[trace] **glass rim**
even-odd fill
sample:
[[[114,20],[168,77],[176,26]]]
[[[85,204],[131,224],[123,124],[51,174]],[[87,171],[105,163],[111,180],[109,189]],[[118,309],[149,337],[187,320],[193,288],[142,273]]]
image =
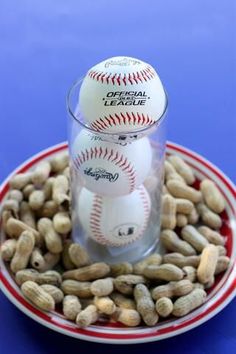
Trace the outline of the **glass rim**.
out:
[[[168,105],[168,97],[165,88],[162,89],[164,89],[165,97],[165,104],[163,112],[157,121],[146,127],[130,131],[115,132],[103,131],[98,131],[94,129],[90,126],[81,121],[78,117],[74,115],[70,102],[71,102],[71,97],[73,93],[77,86],[82,83],[83,79],[84,78],[79,78],[73,83],[68,92],[66,96],[66,104],[67,110],[69,114],[76,122],[80,124],[81,127],[89,131],[94,134],[103,134],[109,136],[109,135],[126,136],[130,136],[131,132],[133,134],[139,134],[144,133],[148,134],[148,131],[152,131],[155,126],[157,126],[156,127],[160,125],[164,119],[167,111]]]

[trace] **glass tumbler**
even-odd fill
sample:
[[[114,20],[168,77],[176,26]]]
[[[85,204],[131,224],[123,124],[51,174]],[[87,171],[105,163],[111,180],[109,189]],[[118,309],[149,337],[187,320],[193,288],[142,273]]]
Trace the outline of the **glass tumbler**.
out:
[[[70,89],[67,98],[67,106],[69,118],[69,146],[71,173],[72,214],[72,239],[86,248],[93,261],[103,261],[111,264],[125,261],[136,262],[147,256],[159,248],[161,201],[161,196],[163,184],[165,147],[165,121],[167,109],[167,95],[165,102],[165,109],[161,117],[153,124],[141,129],[133,131],[128,130],[121,133],[111,133],[105,129],[100,131],[91,128],[85,121],[78,105],[78,99],[82,80],[77,80]]]

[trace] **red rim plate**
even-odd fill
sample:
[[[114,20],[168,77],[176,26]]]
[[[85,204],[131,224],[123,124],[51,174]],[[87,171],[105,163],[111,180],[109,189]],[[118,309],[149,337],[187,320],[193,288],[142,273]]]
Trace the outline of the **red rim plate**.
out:
[[[209,292],[206,303],[198,309],[183,318],[163,322],[152,328],[141,327],[135,328],[124,328],[118,325],[109,323],[94,325],[86,329],[79,329],[73,323],[66,320],[58,312],[50,313],[42,312],[27,301],[23,296],[3,263],[0,263],[0,286],[4,294],[22,311],[30,317],[47,327],[57,331],[61,333],[81,339],[97,342],[123,344],[148,342],[159,340],[180,334],[194,328],[210,319],[224,308],[236,295],[236,269],[235,265],[236,247],[235,236],[236,232],[235,227],[235,204],[236,192],[235,187],[231,181],[216,167],[204,158],[192,151],[174,143],[168,141],[167,146],[167,153],[176,153],[185,159],[193,168],[199,178],[207,177],[215,181],[225,197],[226,203],[225,221],[223,226],[222,233],[227,236],[227,251],[232,260],[229,268],[225,274],[220,279],[215,287]],[[62,143],[45,150],[34,156],[17,168],[3,183],[0,189],[0,204],[2,203],[9,189],[9,180],[15,173],[25,172],[30,169],[40,161],[51,157],[57,153],[67,149],[67,143]]]

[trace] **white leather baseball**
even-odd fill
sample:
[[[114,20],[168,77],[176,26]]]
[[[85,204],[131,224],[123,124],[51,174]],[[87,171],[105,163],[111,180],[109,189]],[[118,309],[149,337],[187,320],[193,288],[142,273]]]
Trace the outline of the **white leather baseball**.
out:
[[[127,143],[124,145],[117,144],[101,140],[99,136],[91,133],[84,129],[77,136],[73,144],[71,152],[74,166],[80,174],[84,182],[84,186],[93,192],[107,196],[119,196],[129,194],[135,190],[142,183],[149,173],[152,162],[152,151],[150,143],[147,137],[136,140],[131,143]]]
[[[166,96],[161,82],[154,68],[142,61],[134,58],[126,57],[112,57],[96,65],[89,70],[86,75],[81,86],[80,92],[78,109],[84,118],[94,130],[113,133],[130,132],[150,126],[160,118],[165,110],[166,102]]]
[[[150,198],[148,193],[143,185],[141,185],[132,193],[126,196],[111,198],[95,194],[84,188],[82,190],[79,196],[78,208],[79,214],[79,220],[87,235],[97,242],[104,245],[117,247],[129,244],[141,238],[146,228],[150,214],[151,204]]]

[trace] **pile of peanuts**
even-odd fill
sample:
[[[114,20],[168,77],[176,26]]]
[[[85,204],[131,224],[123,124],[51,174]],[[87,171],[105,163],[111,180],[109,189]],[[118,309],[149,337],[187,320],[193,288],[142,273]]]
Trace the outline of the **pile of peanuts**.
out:
[[[10,190],[2,210],[2,227],[7,239],[1,244],[1,257],[6,263],[25,297],[43,311],[62,310],[65,318],[75,322],[78,327],[86,327],[102,318],[108,318],[128,326],[137,326],[142,323],[152,327],[160,320],[172,316],[179,317],[187,314],[204,303],[207,295],[205,290],[214,284],[216,276],[226,270],[231,260],[226,256],[225,239],[219,232],[222,222],[220,214],[225,208],[224,199],[214,183],[207,179],[201,181],[199,190],[193,187],[195,179],[192,169],[178,156],[172,155],[165,159],[165,181],[162,194],[161,241],[166,251],[164,255],[155,253],[135,264],[127,262],[109,265],[103,262],[93,263],[85,249],[70,239],[71,226],[70,205],[70,186],[69,159],[67,153],[60,153],[53,159],[39,163],[34,171],[15,175],[10,182]]]

